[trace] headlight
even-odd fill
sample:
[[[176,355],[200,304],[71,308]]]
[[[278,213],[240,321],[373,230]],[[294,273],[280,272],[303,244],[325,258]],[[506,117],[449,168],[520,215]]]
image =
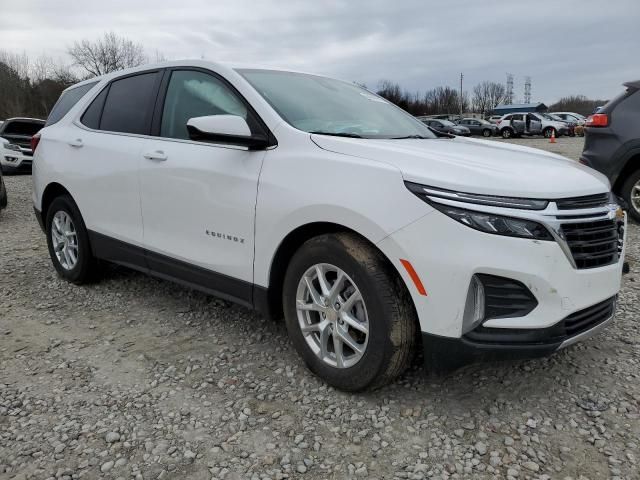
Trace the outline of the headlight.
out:
[[[554,241],[553,237],[546,227],[534,221],[486,212],[482,212],[448,205],[440,202],[448,200],[486,206],[528,210],[540,210],[545,208],[549,202],[545,200],[514,198],[498,196],[471,194],[433,188],[405,181],[407,188],[423,200],[441,212],[455,220],[469,227],[486,233],[514,237]]]
[[[9,143],[4,145],[6,149],[15,151],[20,152],[22,151],[18,145]]]
[[[528,220],[463,209],[442,204],[432,203],[434,207],[443,213],[457,221],[467,226],[486,233],[507,236],[533,239],[540,240],[553,240],[553,238],[547,229],[542,225],[536,222]]]

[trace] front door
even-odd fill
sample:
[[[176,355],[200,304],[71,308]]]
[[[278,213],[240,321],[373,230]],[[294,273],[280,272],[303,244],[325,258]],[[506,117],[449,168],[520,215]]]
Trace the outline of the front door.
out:
[[[534,135],[541,134],[542,130],[542,124],[540,119],[535,115],[531,114],[527,114],[527,122],[529,134]]]
[[[141,159],[140,176],[144,244],[147,251],[147,261],[151,270],[247,304],[251,303],[253,275],[254,223],[258,179],[265,151],[250,151],[245,148],[191,141],[186,127],[188,119],[195,117],[220,114],[240,115],[246,119],[250,113],[240,97],[218,77],[200,70],[175,70],[171,71],[162,108],[155,110],[162,112],[157,139],[151,140]]]

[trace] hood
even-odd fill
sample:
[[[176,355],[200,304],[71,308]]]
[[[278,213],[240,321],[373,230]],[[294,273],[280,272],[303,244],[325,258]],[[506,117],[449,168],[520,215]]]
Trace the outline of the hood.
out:
[[[546,199],[563,198],[603,193],[610,189],[607,178],[593,169],[561,156],[537,149],[492,141],[461,138],[415,139],[394,140],[378,139],[355,139],[312,134],[311,140],[321,148],[333,152],[383,162],[397,167],[407,181],[469,193]]]

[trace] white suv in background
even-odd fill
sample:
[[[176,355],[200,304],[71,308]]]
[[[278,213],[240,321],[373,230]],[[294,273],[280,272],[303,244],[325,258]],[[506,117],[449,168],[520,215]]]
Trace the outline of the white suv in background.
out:
[[[624,216],[610,194],[607,180],[595,171],[557,155],[518,146],[461,138],[439,137],[407,113],[357,85],[310,74],[191,61],[141,67],[86,81],[65,91],[39,137],[34,166],[34,207],[46,234],[51,258],[58,273],[70,282],[83,283],[95,278],[100,261],[114,262],[222,297],[276,317],[284,315],[292,343],[312,371],[342,390],[361,390],[386,383],[403,371],[421,343],[427,363],[436,369],[453,368],[480,358],[533,357],[549,354],[599,331],[613,319],[624,254]]]

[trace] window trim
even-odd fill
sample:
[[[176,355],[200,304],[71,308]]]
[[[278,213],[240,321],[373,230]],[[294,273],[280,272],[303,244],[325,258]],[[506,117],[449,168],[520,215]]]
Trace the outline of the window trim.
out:
[[[268,144],[267,149],[277,147],[278,143],[276,138],[253,107],[231,82],[230,82],[223,76],[211,70],[205,68],[194,66],[175,66],[166,68],[160,85],[157,94],[151,124],[150,136],[154,138],[169,141],[177,141],[183,143],[192,143],[200,145],[222,146],[229,147],[236,147],[236,146],[211,142],[196,141],[189,139],[183,139],[161,136],[160,132],[164,110],[164,106],[169,85],[172,75],[174,71],[190,71],[199,72],[212,77],[219,81],[235,94],[247,110],[248,115],[252,116],[257,125],[262,131],[251,133],[265,135],[268,140]],[[247,148],[241,147],[244,151]]]

